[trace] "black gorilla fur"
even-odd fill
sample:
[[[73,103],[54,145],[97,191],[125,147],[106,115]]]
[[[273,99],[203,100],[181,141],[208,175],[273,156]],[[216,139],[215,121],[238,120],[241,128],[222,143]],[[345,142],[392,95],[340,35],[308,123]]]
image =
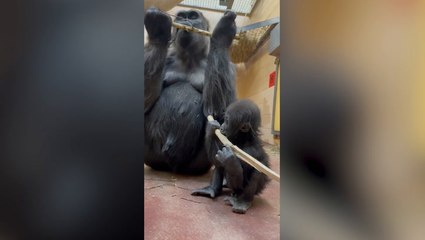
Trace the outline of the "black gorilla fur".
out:
[[[223,180],[224,177],[228,187],[233,191],[232,196],[225,198],[225,202],[232,206],[232,210],[237,213],[245,213],[251,205],[255,194],[259,194],[264,189],[269,178],[241,160],[236,157],[229,146],[225,146],[221,148],[214,133],[215,129],[219,129],[230,141],[241,149],[255,158],[269,168],[269,161],[268,156],[264,150],[259,135],[260,135],[259,128],[261,124],[261,117],[259,108],[252,102],[248,100],[241,100],[230,104],[226,111],[224,123],[220,126],[217,121],[209,122],[207,126],[207,137],[206,135],[207,146],[211,146],[207,150],[209,154],[216,153],[214,161],[215,168],[211,182],[211,185],[204,188],[193,191],[192,194],[197,195],[208,196],[213,198],[221,193]]]
[[[171,33],[171,18],[156,8],[151,8],[146,11],[145,18],[145,26],[149,36],[149,40],[144,49],[144,70],[145,98],[144,102],[145,112],[145,131],[144,160],[147,165],[155,169],[190,174],[201,174],[207,172],[212,164],[211,155],[207,155],[204,144],[206,116],[211,114],[221,122],[226,108],[235,98],[235,69],[229,58],[229,48],[236,33],[236,27],[235,22],[236,14],[232,12],[226,12],[218,23],[213,32],[211,40],[207,37],[199,34],[182,30],[177,30]],[[209,31],[209,24],[201,12],[194,10],[177,12],[176,22]]]

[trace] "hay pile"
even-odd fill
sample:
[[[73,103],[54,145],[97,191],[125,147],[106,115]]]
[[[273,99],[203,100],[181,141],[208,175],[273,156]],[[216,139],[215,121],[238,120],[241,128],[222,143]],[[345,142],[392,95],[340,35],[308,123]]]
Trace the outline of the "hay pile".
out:
[[[261,27],[242,32],[239,33],[240,39],[238,40],[234,40],[230,49],[230,53],[232,62],[237,63],[245,62],[252,56],[253,56],[258,49],[268,38],[270,36],[270,32],[275,25],[269,25]]]

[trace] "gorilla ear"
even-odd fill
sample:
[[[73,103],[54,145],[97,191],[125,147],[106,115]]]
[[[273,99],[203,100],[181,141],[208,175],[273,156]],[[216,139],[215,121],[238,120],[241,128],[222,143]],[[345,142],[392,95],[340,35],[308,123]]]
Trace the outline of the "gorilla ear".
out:
[[[248,121],[248,123],[243,123],[241,127],[240,126],[240,131],[242,132],[246,132],[245,133],[250,131],[251,129],[251,125]]]

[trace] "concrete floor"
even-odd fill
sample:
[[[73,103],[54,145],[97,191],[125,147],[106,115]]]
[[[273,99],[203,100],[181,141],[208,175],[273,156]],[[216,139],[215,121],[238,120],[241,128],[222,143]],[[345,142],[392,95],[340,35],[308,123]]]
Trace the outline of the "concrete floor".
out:
[[[261,239],[274,240],[280,239],[280,210],[279,201],[280,191],[279,182],[271,181],[261,195],[256,197],[251,207],[245,215],[233,213],[230,206],[224,204],[223,197],[229,194],[226,188],[222,195],[215,199],[190,196],[192,189],[208,186],[211,172],[207,174],[197,177],[173,174],[155,171],[145,165],[144,172],[144,231],[145,239],[154,240],[171,240],[204,239],[221,240],[225,239],[246,240],[257,240]],[[272,170],[279,173],[280,163],[279,150],[273,146],[264,146],[270,158]]]

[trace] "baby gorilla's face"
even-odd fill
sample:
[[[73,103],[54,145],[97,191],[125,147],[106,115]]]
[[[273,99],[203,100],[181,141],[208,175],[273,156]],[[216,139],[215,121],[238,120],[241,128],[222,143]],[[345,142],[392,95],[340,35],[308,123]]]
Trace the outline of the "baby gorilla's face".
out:
[[[221,127],[220,130],[224,135],[230,139],[236,139],[241,140],[241,138],[247,137],[251,135],[257,135],[259,127],[261,123],[261,116],[259,108],[256,104],[249,100],[239,100],[229,105],[225,113],[224,122]]]
[[[234,115],[233,118],[231,114],[228,110],[225,115],[224,122],[221,126],[220,129],[221,133],[227,137],[229,138],[236,137],[238,134],[240,129],[240,125],[241,125],[238,121],[238,120]]]
[[[228,133],[228,116],[226,113],[225,117],[224,122],[220,127],[220,131],[223,135],[228,136],[227,131]]]

